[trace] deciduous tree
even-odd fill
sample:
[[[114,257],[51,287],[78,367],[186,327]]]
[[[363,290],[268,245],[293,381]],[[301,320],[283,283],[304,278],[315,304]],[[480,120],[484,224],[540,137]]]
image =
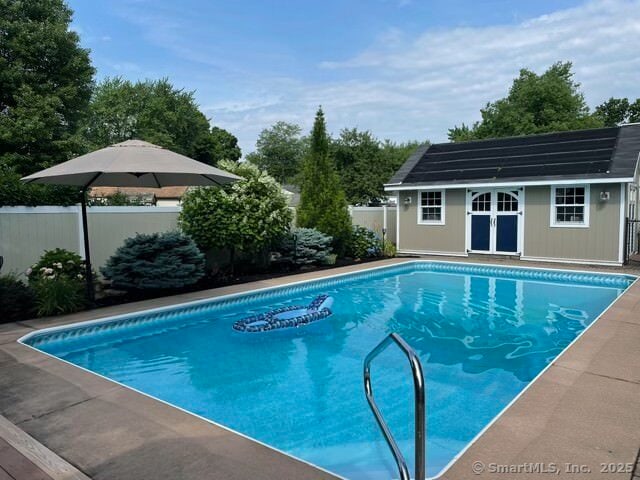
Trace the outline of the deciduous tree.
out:
[[[331,142],[331,154],[334,158],[346,194],[347,200],[350,204],[365,204],[378,202],[385,196],[383,184],[388,181],[419,144],[415,142],[409,142],[402,144],[397,144],[388,140],[381,142],[370,131],[359,131],[354,127],[353,129],[343,129],[337,139]]]
[[[579,90],[580,84],[574,81],[571,62],[559,62],[554,64],[546,71],[540,75],[527,69],[522,69],[510,88],[507,97],[488,104],[481,112],[482,120],[474,124],[471,128],[464,125],[449,130],[449,140],[457,141],[540,133],[598,127],[604,125],[600,119],[590,114],[583,95]]]
[[[0,96],[0,182],[14,185],[17,195],[29,197],[37,204],[40,198],[50,197],[47,187],[30,188],[19,184],[19,177],[67,160],[73,156],[83,152],[83,147],[77,132],[90,98],[94,72],[87,50],[80,47],[78,34],[69,29],[72,13],[62,0],[0,0]],[[58,188],[53,196],[60,195],[66,204],[69,198],[79,199],[76,189]]]
[[[626,98],[616,98],[612,97],[596,107],[594,115],[600,119],[606,126],[614,126],[625,123],[629,123],[640,122],[640,98],[638,98],[632,103]]]
[[[265,170],[282,184],[294,181],[300,171],[305,150],[305,142],[301,135],[301,127],[295,124],[279,121],[269,128],[262,130],[256,143],[256,151],[246,156],[248,161],[257,165],[260,169]]]
[[[222,160],[239,160],[240,152],[236,138],[228,132],[218,127],[210,127],[209,121],[199,109],[193,93],[175,87],[166,79],[133,82],[117,77],[103,80],[95,89],[89,108],[89,115],[83,132],[92,149],[99,148],[115,143],[134,138],[139,138],[183,154],[200,161],[213,165]]]

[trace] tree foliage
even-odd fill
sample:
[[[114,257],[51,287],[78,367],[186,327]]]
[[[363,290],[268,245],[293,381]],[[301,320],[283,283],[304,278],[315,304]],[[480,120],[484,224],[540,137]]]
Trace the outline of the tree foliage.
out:
[[[94,70],[90,62],[88,50],[79,47],[79,36],[69,29],[72,13],[62,0],[0,0],[0,109],[0,161],[11,166],[21,175],[26,175],[44,167],[66,160],[74,153],[78,153],[78,143],[75,134],[86,109],[90,97]]]
[[[633,102],[626,98],[616,98],[612,97],[596,107],[594,115],[602,121],[605,126],[614,126],[626,123],[631,123],[640,122],[640,97]]]
[[[62,0],[0,0],[0,112],[0,176],[9,178],[0,181],[10,183],[14,192],[39,203],[38,198],[51,198],[48,187],[31,187],[15,183],[16,179],[63,161],[83,152],[83,146],[77,133],[91,95],[94,70],[90,62],[88,50],[80,48],[78,35],[69,29],[72,13]],[[53,196],[60,195],[78,202],[77,190],[59,188]]]
[[[21,175],[9,167],[0,165],[0,206],[29,206],[48,205],[69,206],[80,202],[81,198],[81,191],[73,187],[58,185],[25,184],[20,180]]]
[[[397,144],[388,140],[381,142],[369,131],[359,131],[354,128],[342,130],[339,137],[331,142],[331,154],[335,160],[338,171],[346,194],[347,200],[350,204],[365,204],[379,202],[385,195],[383,187],[418,145],[418,142],[409,142],[402,144]]]
[[[464,125],[449,130],[449,140],[458,141],[541,133],[600,127],[603,121],[590,114],[583,95],[579,89],[580,85],[573,80],[572,64],[568,62],[557,62],[540,75],[526,69],[521,70],[518,78],[514,80],[507,97],[488,104],[481,112],[482,120],[471,127]]]
[[[180,225],[183,231],[194,239],[202,249],[218,248],[246,252],[258,252],[268,247],[282,236],[288,229],[292,219],[292,213],[287,206],[287,201],[278,183],[269,175],[252,164],[222,161],[220,167],[244,178],[224,188],[207,187],[190,190],[183,198]]]
[[[300,171],[306,145],[305,139],[301,137],[301,127],[295,124],[279,121],[269,128],[262,130],[256,142],[256,152],[247,155],[247,160],[256,165],[261,169],[266,171],[280,182],[284,184],[293,181]]]
[[[329,155],[329,138],[326,131],[326,126],[323,112],[321,108],[317,111],[310,139],[310,148],[303,165],[300,203],[297,212],[297,224],[301,227],[314,228],[332,237],[334,242],[334,249],[338,255],[344,255],[351,234],[351,220],[347,207],[346,197],[339,178],[333,158]]]
[[[145,140],[214,166],[221,160],[238,160],[241,153],[235,137],[219,127],[210,128],[209,121],[199,109],[195,101],[193,92],[189,92],[176,88],[166,79],[138,81],[134,83],[119,77],[107,79],[97,85],[91,100],[88,118],[84,127],[84,135],[91,149],[101,148],[111,144],[134,138]]]

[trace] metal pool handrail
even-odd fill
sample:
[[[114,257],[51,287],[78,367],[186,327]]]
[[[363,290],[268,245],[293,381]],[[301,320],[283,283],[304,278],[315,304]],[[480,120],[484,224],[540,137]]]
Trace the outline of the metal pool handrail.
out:
[[[423,371],[419,358],[413,349],[396,333],[391,333],[380,342],[366,357],[364,363],[364,384],[367,401],[393,455],[399,470],[400,480],[410,480],[409,470],[405,460],[374,399],[371,382],[370,365],[372,361],[390,345],[394,342],[408,358],[411,367],[414,385],[415,419],[415,479],[425,480],[426,476],[425,443],[426,436],[425,417],[425,392]]]

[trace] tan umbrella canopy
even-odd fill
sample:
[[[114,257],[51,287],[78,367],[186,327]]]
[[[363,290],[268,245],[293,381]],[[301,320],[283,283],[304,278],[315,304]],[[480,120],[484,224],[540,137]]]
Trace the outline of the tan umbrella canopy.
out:
[[[89,298],[93,300],[93,284],[90,260],[86,205],[86,190],[93,186],[130,187],[146,187],[159,188],[167,186],[218,186],[237,181],[240,177],[147,142],[139,140],[128,140],[75,158],[71,160],[22,178],[25,183],[56,184],[82,187],[83,193],[81,198],[85,252],[87,286]]]
[[[201,186],[220,185],[239,180],[238,176],[232,174],[147,142],[139,140],[128,140],[75,158],[23,178],[22,180],[28,183],[56,184],[71,185],[86,188],[93,186],[132,187],[147,187],[158,188],[166,186]]]

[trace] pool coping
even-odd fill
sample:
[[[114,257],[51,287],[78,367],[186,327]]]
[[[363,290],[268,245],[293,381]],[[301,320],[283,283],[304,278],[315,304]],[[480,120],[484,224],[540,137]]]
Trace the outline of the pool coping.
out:
[[[406,259],[408,260],[396,259],[398,260],[380,262],[377,267],[370,263],[355,267],[348,267],[328,271],[318,272],[314,272],[314,274],[301,274],[307,278],[300,280],[300,275],[285,277],[266,282],[259,282],[231,287],[205,292],[198,292],[195,294],[183,295],[175,297],[167,297],[169,301],[164,303],[170,305],[175,305],[179,303],[186,303],[179,300],[188,300],[188,297],[210,298],[213,293],[216,297],[225,295],[225,292],[229,293],[232,289],[238,291],[238,295],[251,291],[256,290],[255,286],[261,286],[262,283],[266,289],[315,280],[331,276],[336,276],[336,272],[339,271],[344,274],[365,270],[369,270],[415,261],[415,259]],[[454,475],[450,478],[465,478],[464,471],[457,472],[460,462],[463,461],[470,451],[477,450],[479,445],[486,443],[484,436],[477,436],[473,444],[468,446],[455,460],[441,476],[441,478],[448,478],[449,474]],[[584,338],[591,329],[593,325],[602,323],[601,321],[611,309],[618,305],[618,302],[624,298],[632,291],[632,287],[636,287],[637,293],[633,293],[635,302],[630,306],[634,308],[640,299],[640,288],[636,282],[631,287],[600,315],[600,320],[594,322],[578,337],[574,341],[571,345],[577,344],[580,339]],[[556,264],[550,267],[542,266],[529,265],[524,266],[520,263],[514,263],[507,265],[511,267],[516,266],[526,269],[550,269],[567,271],[592,272],[596,271],[601,273],[610,274],[615,274],[616,272],[607,271],[602,268],[595,269],[591,268],[575,268],[575,264],[568,269]],[[62,318],[56,319],[56,323],[60,326],[66,327],[73,323],[77,323],[81,319],[82,315],[76,314]],[[27,328],[34,334],[33,330],[45,323],[47,320],[38,320],[34,321],[20,322],[15,326]],[[324,476],[324,472],[320,472],[313,467],[308,465],[303,465],[309,469],[309,472],[304,472],[316,476],[312,478],[340,478],[336,476]],[[485,433],[489,432],[496,424],[500,423],[500,419],[507,417],[510,412],[506,410],[489,425],[485,429]],[[140,304],[132,305],[126,310],[140,311],[149,309],[147,305],[151,302],[141,302]],[[542,378],[564,355],[568,349],[540,373],[538,377]],[[528,395],[529,386],[519,394],[510,405],[517,404],[520,399],[524,398]],[[98,313],[106,313],[98,316],[102,317],[111,317],[114,309],[110,308]],[[47,354],[28,346],[29,349],[34,351],[35,356],[43,356]],[[443,258],[434,261],[443,261],[447,262],[452,261],[459,262],[459,259],[447,259]],[[473,475],[467,478],[477,478],[479,476],[469,470],[466,472]],[[22,337],[25,335],[15,334],[13,339],[13,343],[18,337]],[[130,395],[136,395],[136,391],[130,390]],[[490,265],[494,265],[501,266],[492,260]],[[470,262],[477,264],[487,264],[484,262]],[[61,361],[58,358],[53,357],[57,363]],[[281,455],[272,451],[271,453],[276,456]],[[274,457],[274,462],[279,463],[281,459],[276,460]],[[23,330],[17,333],[29,333]],[[69,368],[78,369],[79,367],[73,366]],[[637,426],[636,432],[640,430],[640,426]],[[113,382],[110,380],[102,380],[105,382]],[[176,408],[166,404],[168,408]],[[297,474],[297,478],[303,478],[303,477]],[[536,383],[531,381],[530,386]],[[24,349],[25,345],[19,345]],[[87,375],[95,375],[93,372]],[[1,344],[0,347],[8,344]],[[627,275],[623,271],[622,275]],[[636,387],[640,388],[636,382]],[[228,435],[233,435],[230,431]],[[122,393],[125,397],[129,396]],[[41,357],[39,362],[42,363]],[[1,404],[0,407],[5,407]],[[292,472],[288,471],[289,475]]]

